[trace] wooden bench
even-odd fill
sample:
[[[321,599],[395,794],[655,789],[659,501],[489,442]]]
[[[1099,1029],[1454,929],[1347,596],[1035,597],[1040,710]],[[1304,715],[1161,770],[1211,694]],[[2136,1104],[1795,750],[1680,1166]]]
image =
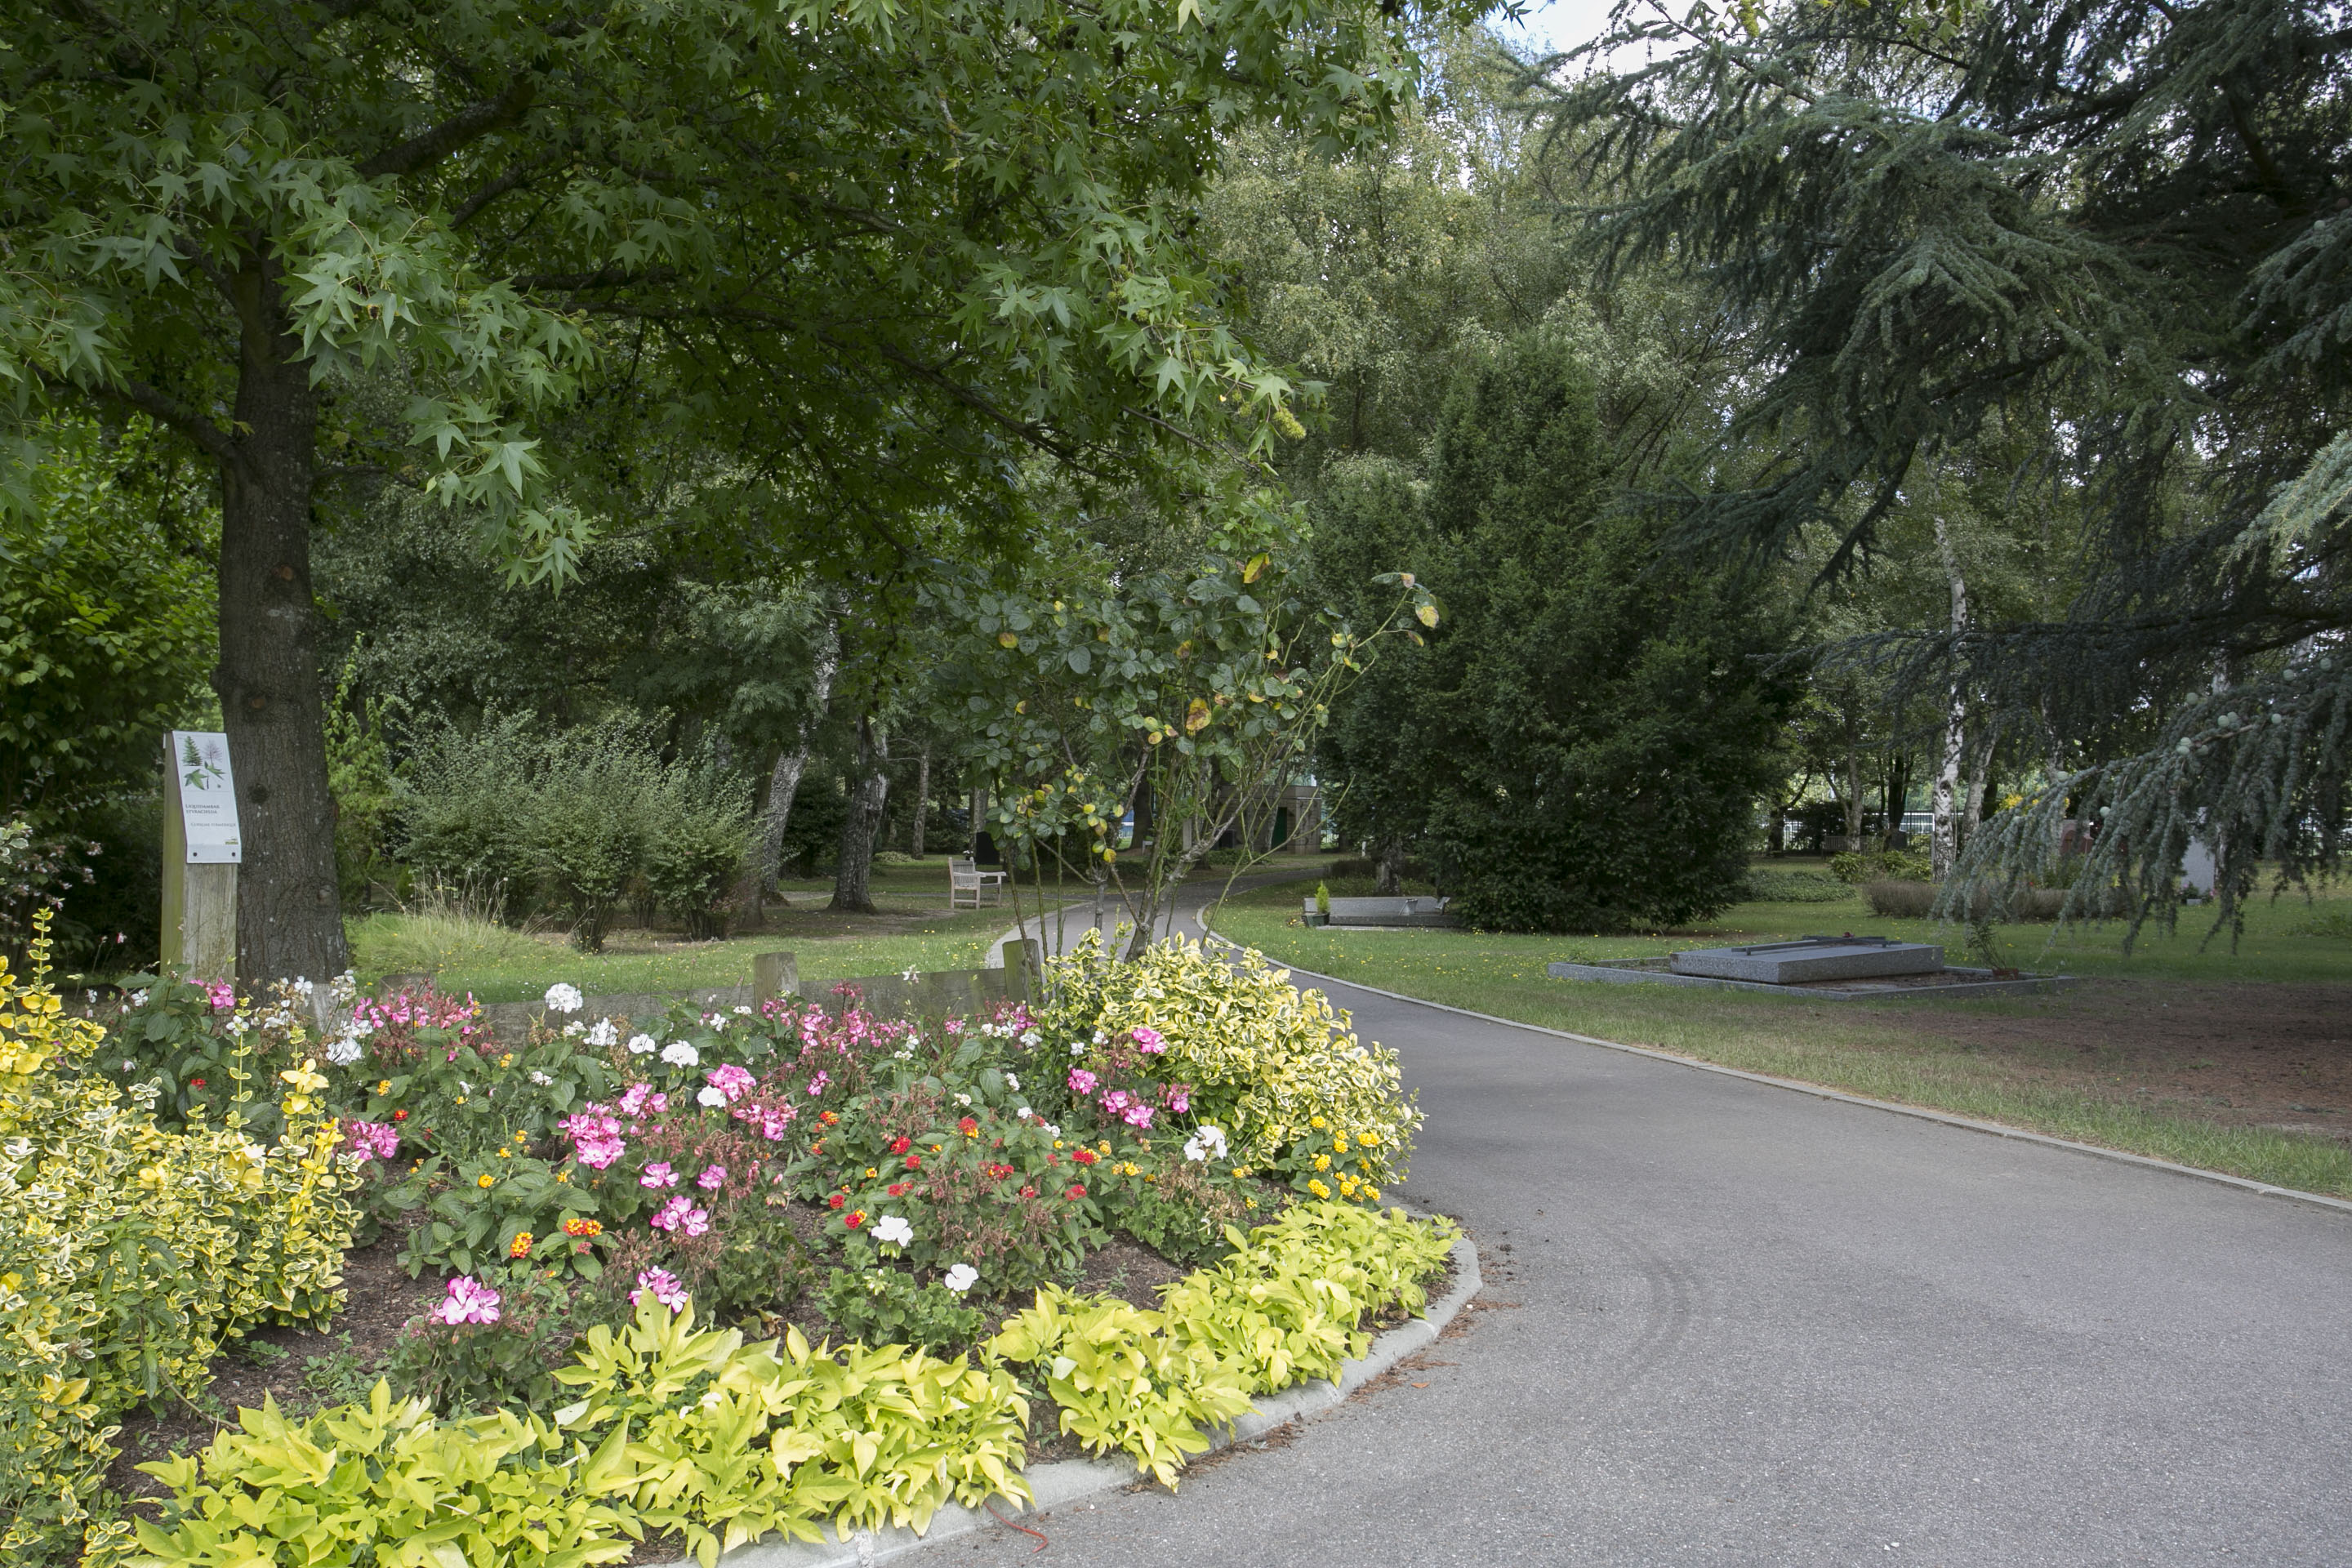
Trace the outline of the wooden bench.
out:
[[[950,908],[963,907],[961,901],[967,893],[971,896],[970,908],[982,908],[982,894],[984,889],[992,893],[991,905],[1002,905],[1006,875],[1003,869],[982,869],[972,856],[950,857]]]

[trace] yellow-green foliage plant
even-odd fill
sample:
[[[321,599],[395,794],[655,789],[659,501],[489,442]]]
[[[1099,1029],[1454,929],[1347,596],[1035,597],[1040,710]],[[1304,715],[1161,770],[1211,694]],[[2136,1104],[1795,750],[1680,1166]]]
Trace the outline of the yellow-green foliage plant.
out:
[[[1080,1040],[1142,1026],[1157,1031],[1167,1047],[1150,1069],[1158,1077],[1191,1084],[1191,1115],[1226,1131],[1234,1162],[1243,1169],[1280,1166],[1295,1147],[1318,1137],[1346,1136],[1357,1166],[1347,1196],[1377,1203],[1379,1187],[1402,1178],[1421,1115],[1402,1089],[1395,1052],[1359,1040],[1349,1019],[1318,991],[1299,991],[1258,952],[1245,950],[1234,964],[1190,942],[1155,944],[1134,962],[1110,965],[1097,934],[1090,931],[1070,956],[1048,962],[1050,1003],[1043,1019],[1050,1034]]]
[[[0,1561],[32,1563],[68,1557],[88,1529],[94,1545],[121,1538],[128,1524],[94,1522],[88,1506],[111,1458],[116,1418],[143,1399],[192,1398],[206,1384],[209,1362],[225,1343],[257,1323],[321,1321],[340,1303],[341,1264],[356,1214],[343,1197],[358,1176],[336,1153],[338,1131],[315,1098],[325,1080],[307,1065],[282,1074],[285,1127],[276,1148],[263,1148],[234,1126],[163,1131],[141,1101],[91,1069],[105,1037],[98,1025],[67,1016],[46,979],[46,925],[32,946],[33,973],[21,980],[0,960]]]
[[[173,1497],[163,1523],[137,1521],[137,1551],[107,1558],[153,1568],[324,1568],[371,1561],[382,1568],[448,1568],[458,1563],[518,1568],[586,1568],[627,1558],[634,1548],[621,1534],[637,1534],[623,1513],[594,1500],[598,1479],[616,1467],[625,1439],[619,1430],[594,1454],[540,1416],[502,1412],[456,1421],[439,1421],[422,1399],[394,1404],[380,1380],[368,1404],[337,1406],[300,1422],[288,1419],[272,1402],[241,1412],[239,1429],[222,1431],[202,1453],[140,1466],[168,1486]]]
[[[990,1353],[1010,1362],[1041,1366],[1060,1412],[1060,1427],[1094,1452],[1125,1452],[1147,1473],[1171,1488],[1187,1458],[1210,1447],[1203,1427],[1231,1420],[1249,1408],[1250,1398],[1316,1378],[1335,1378],[1345,1361],[1370,1349],[1369,1321],[1391,1308],[1418,1312],[1427,1301],[1421,1281],[1441,1268],[1459,1233],[1448,1220],[1424,1221],[1336,1202],[1303,1204],[1248,1235],[1228,1231],[1234,1250],[1223,1261],[1163,1289],[1160,1310],[1143,1312],[1112,1298],[1081,1296],[1049,1286],[989,1343]]]
[[[623,1510],[652,1530],[678,1531],[706,1568],[723,1552],[773,1531],[805,1541],[822,1541],[821,1522],[830,1516],[840,1533],[893,1524],[925,1531],[938,1509],[951,1500],[974,1507],[992,1494],[1029,1497],[1021,1476],[1028,1408],[1010,1373],[894,1345],[812,1348],[795,1327],[779,1341],[746,1347],[739,1331],[696,1331],[690,1301],[673,1314],[644,1290],[634,1322],[620,1331],[592,1329],[571,1367],[555,1374],[582,1396],[556,1415],[564,1427],[592,1432],[612,1423],[626,1438],[617,1453],[599,1455],[599,1485]]]

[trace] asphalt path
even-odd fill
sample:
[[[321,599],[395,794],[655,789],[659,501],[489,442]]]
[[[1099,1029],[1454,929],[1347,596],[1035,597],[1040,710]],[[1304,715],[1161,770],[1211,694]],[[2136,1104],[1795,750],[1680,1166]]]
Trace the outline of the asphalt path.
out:
[[[1298,1427],[1289,1442],[1221,1458],[1170,1494],[1142,1488],[1045,1515],[1045,1563],[1150,1565],[1558,1563],[2347,1564],[2352,1552],[2352,1217],[2188,1178],[1906,1118],[1463,1016],[1331,984],[1364,1034],[1395,1047],[1428,1119],[1402,1197],[1462,1220],[1480,1244],[1488,1285],[1469,1328],[1425,1352],[1423,1365]],[[1033,1539],[996,1527],[900,1559],[919,1564],[1030,1563]]]

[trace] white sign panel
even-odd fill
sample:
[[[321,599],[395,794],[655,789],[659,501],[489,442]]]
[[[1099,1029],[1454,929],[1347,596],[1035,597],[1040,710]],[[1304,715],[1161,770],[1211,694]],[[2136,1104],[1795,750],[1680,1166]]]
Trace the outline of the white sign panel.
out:
[[[241,863],[241,837],[227,739],[222,732],[173,731],[171,738],[189,864]]]

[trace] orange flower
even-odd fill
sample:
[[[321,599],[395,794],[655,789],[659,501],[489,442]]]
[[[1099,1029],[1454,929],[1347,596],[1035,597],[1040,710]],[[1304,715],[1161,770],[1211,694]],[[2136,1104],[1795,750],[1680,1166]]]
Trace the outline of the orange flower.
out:
[[[601,1234],[601,1223],[595,1219],[572,1216],[563,1220],[562,1228],[566,1235],[583,1237],[594,1237]]]
[[[509,1246],[509,1252],[511,1258],[521,1258],[530,1255],[533,1242],[533,1237],[530,1232],[522,1232],[516,1235]]]

